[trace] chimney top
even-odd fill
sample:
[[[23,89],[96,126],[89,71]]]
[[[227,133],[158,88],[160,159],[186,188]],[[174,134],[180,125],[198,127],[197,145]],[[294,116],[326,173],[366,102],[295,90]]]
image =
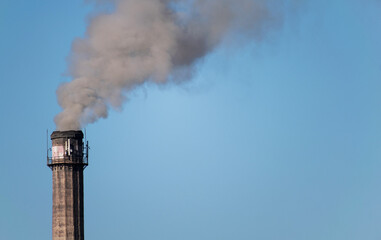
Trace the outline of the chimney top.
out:
[[[69,131],[54,131],[51,135],[51,139],[64,138],[81,139],[83,139],[83,132],[80,130],[71,130]]]

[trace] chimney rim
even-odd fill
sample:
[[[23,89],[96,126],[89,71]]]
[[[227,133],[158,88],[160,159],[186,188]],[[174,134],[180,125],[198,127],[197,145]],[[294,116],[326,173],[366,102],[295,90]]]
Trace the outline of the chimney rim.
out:
[[[83,139],[84,135],[82,131],[80,130],[69,130],[67,131],[54,131],[51,135],[51,140],[55,139],[64,138],[79,139]]]

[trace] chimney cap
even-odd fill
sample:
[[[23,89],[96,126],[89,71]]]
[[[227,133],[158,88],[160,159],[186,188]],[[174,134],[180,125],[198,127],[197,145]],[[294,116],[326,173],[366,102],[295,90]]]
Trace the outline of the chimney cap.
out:
[[[51,135],[51,140],[59,138],[64,138],[79,139],[83,139],[83,132],[80,130],[71,130],[67,131],[54,131]]]

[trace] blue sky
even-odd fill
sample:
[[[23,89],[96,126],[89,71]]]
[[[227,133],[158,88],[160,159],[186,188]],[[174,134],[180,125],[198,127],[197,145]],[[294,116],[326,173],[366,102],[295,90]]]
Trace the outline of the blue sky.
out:
[[[148,84],[133,93],[121,112],[112,111],[108,119],[89,126],[87,132],[91,147],[89,167],[85,171],[85,238],[90,239],[113,239],[152,240],[188,239],[335,240],[375,240],[381,238],[381,172],[381,107],[381,2],[376,0],[358,1],[353,0],[313,1],[304,1],[296,12],[289,13],[281,29],[271,33],[265,40],[238,47],[220,48],[205,59],[199,66],[193,81],[182,86],[159,87]],[[78,1],[20,1],[0,0],[0,104],[1,110],[0,133],[0,239],[11,240],[21,239],[42,240],[51,238],[51,170],[45,165],[46,143],[46,129],[54,130],[53,116],[60,111],[54,92],[61,82],[71,80],[63,75],[72,40],[85,32],[87,15],[93,8]]]

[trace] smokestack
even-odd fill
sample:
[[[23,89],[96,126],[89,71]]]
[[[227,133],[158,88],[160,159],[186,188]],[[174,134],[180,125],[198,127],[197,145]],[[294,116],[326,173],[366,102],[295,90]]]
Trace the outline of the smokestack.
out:
[[[88,164],[88,143],[84,149],[83,136],[83,131],[55,131],[51,134],[52,146],[52,156],[47,159],[47,165],[52,169],[53,191],[53,205],[52,228],[52,240],[84,240],[84,220],[83,171]]]

